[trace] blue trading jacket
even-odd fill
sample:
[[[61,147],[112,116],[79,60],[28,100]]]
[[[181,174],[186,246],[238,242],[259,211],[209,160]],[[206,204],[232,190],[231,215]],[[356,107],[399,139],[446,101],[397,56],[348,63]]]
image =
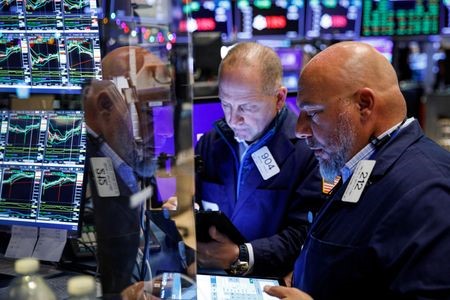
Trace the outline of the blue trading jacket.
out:
[[[291,270],[305,237],[308,224],[306,217],[309,211],[314,212],[322,205],[321,183],[316,160],[304,142],[295,138],[296,115],[284,107],[281,112],[258,141],[251,145],[241,163],[239,163],[239,150],[232,131],[223,119],[216,122],[213,130],[202,137],[195,148],[203,163],[202,170],[196,176],[196,201],[200,204],[204,201],[216,203],[221,211],[227,215],[247,240],[251,242],[255,254],[254,274],[283,275]],[[267,146],[281,170],[278,174],[266,180],[262,178],[250,154],[264,146]]]
[[[440,147],[424,136],[417,120],[402,130],[375,154],[376,163],[365,189],[357,203],[346,203],[341,201],[346,185],[342,186],[336,193],[331,201],[325,205],[314,222],[296,265],[293,285],[311,294],[315,300],[326,299],[450,299],[450,153]]]

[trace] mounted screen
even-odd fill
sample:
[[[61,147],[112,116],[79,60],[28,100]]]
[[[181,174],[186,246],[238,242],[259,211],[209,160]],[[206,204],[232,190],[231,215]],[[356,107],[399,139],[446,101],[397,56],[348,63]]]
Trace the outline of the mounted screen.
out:
[[[87,83],[94,78],[101,79],[100,52],[100,42],[96,1],[45,0],[39,1],[12,0],[3,2],[0,11],[0,92],[14,92],[18,89],[30,89],[31,93],[66,94],[79,94],[83,84]]]
[[[236,17],[237,39],[254,39],[271,37],[272,38],[299,38],[303,36],[304,12],[304,2],[295,0],[277,1],[269,1],[261,0],[249,1],[243,0],[237,2]]]
[[[439,0],[426,0],[422,1],[414,0],[398,0],[394,1],[382,0],[363,0],[363,14],[361,36],[399,36],[439,34]]]
[[[178,30],[181,34],[185,33],[189,30],[191,32],[220,32],[222,40],[226,41],[232,38],[233,23],[232,20],[232,6],[230,0],[203,0],[201,1],[190,1],[183,4],[183,10],[185,14],[190,14],[192,18],[188,21],[184,20],[180,22]]]
[[[306,24],[305,26],[306,36],[310,38],[320,38],[318,37],[329,38],[346,39],[358,37],[361,23],[361,0],[339,1],[313,0],[309,0],[306,9]]]
[[[86,133],[83,111],[1,111],[0,116],[1,123],[0,140],[0,225],[19,225],[63,229],[68,230],[68,235],[76,235],[79,228],[80,218],[84,195],[85,179]]]

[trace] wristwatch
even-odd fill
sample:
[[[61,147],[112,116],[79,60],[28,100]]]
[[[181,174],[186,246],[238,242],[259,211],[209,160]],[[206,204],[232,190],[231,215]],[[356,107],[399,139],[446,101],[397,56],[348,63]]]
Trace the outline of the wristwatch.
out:
[[[243,244],[239,246],[239,254],[238,259],[231,264],[229,269],[226,271],[230,274],[235,275],[242,275],[246,273],[249,269],[249,255],[247,247],[245,244]]]

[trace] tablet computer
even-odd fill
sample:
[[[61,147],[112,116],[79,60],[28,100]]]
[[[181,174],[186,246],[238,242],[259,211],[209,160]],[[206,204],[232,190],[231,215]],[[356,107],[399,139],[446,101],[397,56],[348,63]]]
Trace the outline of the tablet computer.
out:
[[[233,299],[259,299],[266,300],[279,299],[269,295],[263,291],[264,286],[269,285],[285,285],[282,281],[278,279],[249,277],[239,277],[223,275],[216,275],[196,274],[197,292],[197,300],[210,300]]]
[[[240,245],[246,243],[247,241],[233,224],[223,212],[219,211],[197,211],[195,215],[196,217],[196,237],[197,241],[203,242],[207,242],[211,240],[209,233],[209,228],[214,225],[218,231],[228,236],[235,244]]]

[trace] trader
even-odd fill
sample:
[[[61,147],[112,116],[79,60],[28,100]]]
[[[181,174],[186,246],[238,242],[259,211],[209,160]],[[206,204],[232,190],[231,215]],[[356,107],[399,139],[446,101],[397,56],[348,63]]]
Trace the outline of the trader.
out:
[[[406,104],[398,84],[396,73],[388,61],[372,47],[358,42],[342,42],[329,47],[312,59],[303,70],[299,78],[298,103],[301,110],[297,125],[297,135],[305,140],[317,157],[322,175],[326,178],[332,178],[337,175],[342,175],[342,185],[323,207],[312,225],[295,267],[293,285],[312,296],[315,300],[326,299],[450,299],[450,266],[447,262],[450,249],[450,154],[424,135],[417,120],[406,117]],[[298,290],[290,288],[266,287],[267,293],[285,299],[311,299]]]
[[[213,240],[209,242],[197,242],[198,266],[205,269],[223,269],[235,274],[255,274],[277,276],[282,276],[292,270],[294,263],[306,234],[308,224],[307,217],[309,212],[310,218],[321,204],[322,188],[316,162],[311,151],[294,134],[296,115],[285,107],[287,90],[282,84],[282,67],[279,59],[274,50],[256,43],[240,43],[229,51],[219,67],[219,95],[225,118],[217,121],[213,130],[203,136],[196,146],[196,152],[202,162],[196,181],[196,199],[204,210],[220,210],[224,212],[249,243],[238,245],[231,242],[224,232],[220,232],[214,227],[210,228],[209,233]]]
[[[94,206],[94,213],[97,242],[98,261],[102,282],[103,298],[108,299],[119,296],[121,291],[133,282],[132,273],[136,266],[136,259],[140,243],[141,227],[143,220],[141,207],[130,207],[129,197],[140,191],[142,186],[154,185],[154,173],[156,169],[155,151],[153,141],[154,136],[152,124],[153,120],[148,108],[148,101],[170,98],[170,84],[160,84],[170,79],[162,80],[163,74],[167,74],[166,67],[155,55],[140,47],[124,46],[109,52],[102,61],[102,67],[104,80],[94,80],[85,90],[83,101],[89,141],[88,157],[93,176],[91,187]]]

